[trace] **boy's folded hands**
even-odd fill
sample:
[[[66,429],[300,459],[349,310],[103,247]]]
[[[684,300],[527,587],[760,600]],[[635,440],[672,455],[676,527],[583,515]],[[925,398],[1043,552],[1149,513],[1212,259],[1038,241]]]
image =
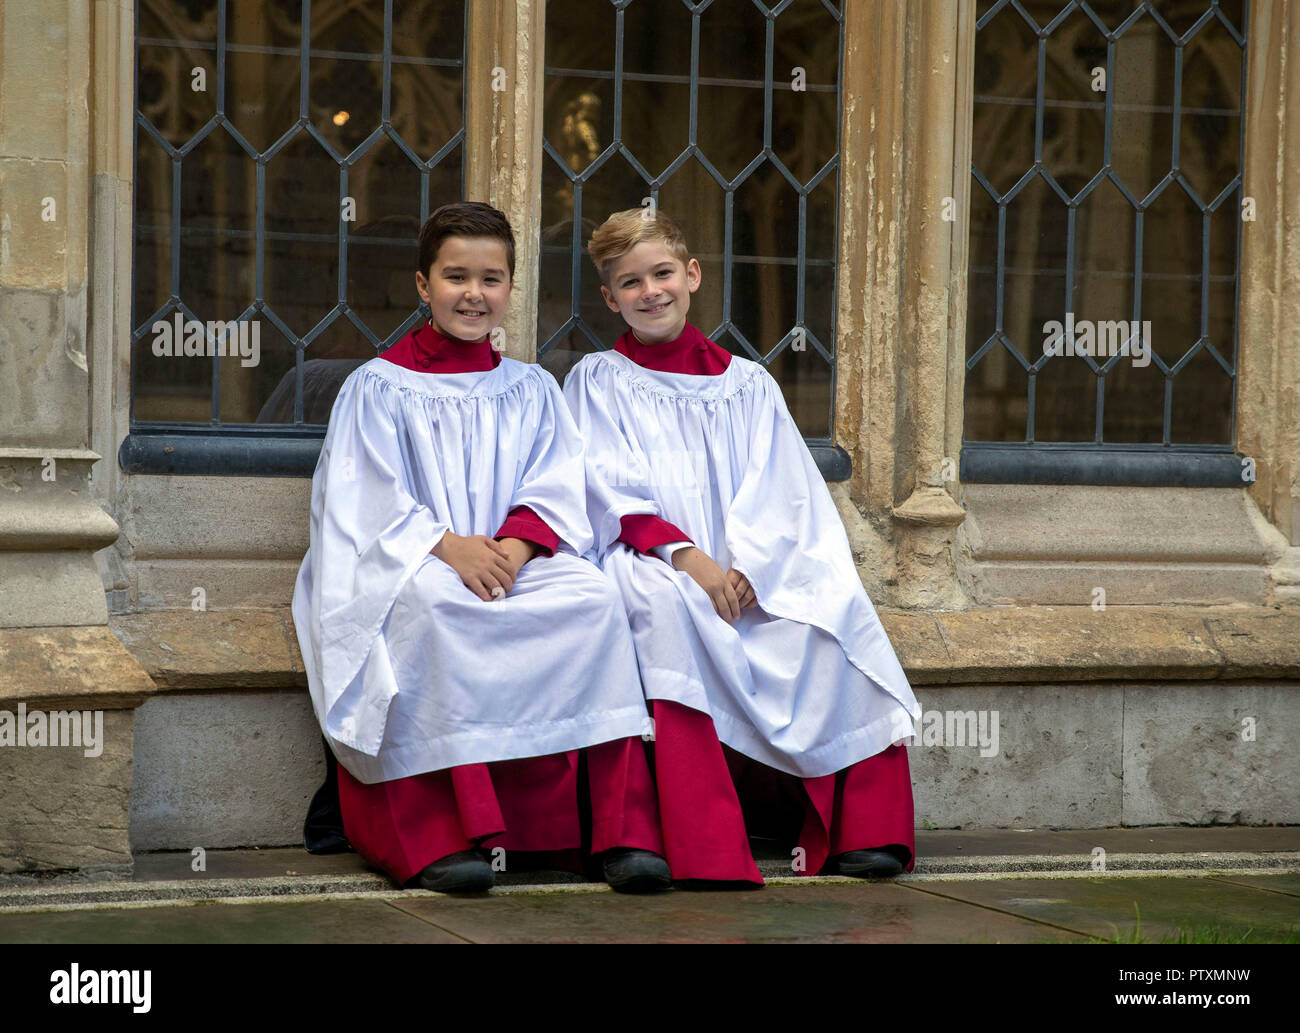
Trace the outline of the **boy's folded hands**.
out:
[[[498,541],[483,535],[461,536],[448,531],[430,552],[454,570],[465,585],[481,599],[487,601],[502,597],[510,591],[521,567],[534,555],[534,547],[521,539],[509,538]]]
[[[713,559],[696,547],[678,549],[672,556],[672,563],[675,568],[688,574],[708,594],[719,616],[731,624],[738,618],[742,609],[757,604],[753,588],[743,574],[733,568],[725,572]]]

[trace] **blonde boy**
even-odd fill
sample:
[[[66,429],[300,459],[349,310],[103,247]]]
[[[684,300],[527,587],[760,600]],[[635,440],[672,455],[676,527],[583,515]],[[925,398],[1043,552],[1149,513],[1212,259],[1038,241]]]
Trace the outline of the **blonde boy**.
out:
[[[669,863],[676,879],[760,883],[732,775],[779,776],[802,797],[804,812],[794,869],[810,876],[824,870],[863,876],[897,874],[914,863],[912,796],[904,740],[911,736],[920,709],[860,580],[834,504],[774,380],[760,364],[728,353],[690,324],[687,315],[702,274],[671,218],[634,209],[612,215],[588,243],[605,302],[629,327],[611,350],[586,356],[569,374],[564,393],[587,443],[588,499],[596,556],[618,586],[629,616],[645,693],[654,709],[656,782]]]

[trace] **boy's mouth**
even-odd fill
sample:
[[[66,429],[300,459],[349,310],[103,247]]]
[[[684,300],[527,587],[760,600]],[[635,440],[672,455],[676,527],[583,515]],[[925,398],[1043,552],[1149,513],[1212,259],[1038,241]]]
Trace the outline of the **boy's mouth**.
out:
[[[663,311],[669,306],[670,302],[668,300],[655,305],[640,309],[645,314],[652,315],[657,314]]]
[[[487,314],[485,310],[470,310],[460,309],[455,312],[464,318],[471,319],[479,318]]]

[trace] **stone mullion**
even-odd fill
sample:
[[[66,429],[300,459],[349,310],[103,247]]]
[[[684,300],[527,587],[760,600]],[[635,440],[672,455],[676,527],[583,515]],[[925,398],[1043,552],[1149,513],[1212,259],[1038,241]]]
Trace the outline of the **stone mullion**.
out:
[[[1256,0],[1251,6],[1246,94],[1245,196],[1254,200],[1256,221],[1243,224],[1237,400],[1237,451],[1255,460],[1256,481],[1245,483],[1252,498],[1290,544],[1294,579],[1300,584],[1300,402],[1300,238],[1300,80],[1294,53],[1300,38],[1300,5],[1279,0]]]
[[[544,33],[545,0],[476,0],[468,5],[465,86],[467,170],[466,198],[491,203],[509,217],[516,237],[515,287],[505,323],[504,354],[525,361],[535,361],[539,287]]]
[[[969,247],[971,181],[975,38],[977,9],[975,0],[958,0],[956,25],[955,80],[953,111],[954,126],[960,130],[953,133],[953,181],[954,219],[950,244],[947,361],[943,456],[953,459],[952,478],[947,480],[943,469],[940,476],[944,488],[959,500],[958,462],[963,438]]]
[[[866,0],[846,6],[845,100],[843,118],[845,174],[841,205],[839,337],[837,353],[836,440],[850,453],[854,468],[849,497],[871,527],[859,529],[875,543],[862,545],[866,566],[891,572],[892,603],[907,607],[963,605],[965,598],[957,582],[953,544],[956,526],[966,515],[944,484],[945,458],[958,459],[952,448],[961,432],[950,425],[962,381],[950,382],[964,318],[952,312],[954,283],[965,275],[964,266],[954,267],[953,235],[966,223],[944,221],[945,199],[958,195],[965,176],[955,163],[969,146],[954,141],[970,133],[970,121],[954,124],[959,109],[970,103],[958,90],[958,65],[969,76],[969,61],[957,61],[959,49],[973,46],[973,19],[964,7],[947,4],[900,5],[888,0]]]

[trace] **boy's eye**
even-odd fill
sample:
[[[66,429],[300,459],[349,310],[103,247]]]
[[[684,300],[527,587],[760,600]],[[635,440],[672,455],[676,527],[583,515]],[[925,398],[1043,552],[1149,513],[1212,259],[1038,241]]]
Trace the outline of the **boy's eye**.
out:
[[[670,270],[661,270],[658,275],[661,279],[670,275]]]

